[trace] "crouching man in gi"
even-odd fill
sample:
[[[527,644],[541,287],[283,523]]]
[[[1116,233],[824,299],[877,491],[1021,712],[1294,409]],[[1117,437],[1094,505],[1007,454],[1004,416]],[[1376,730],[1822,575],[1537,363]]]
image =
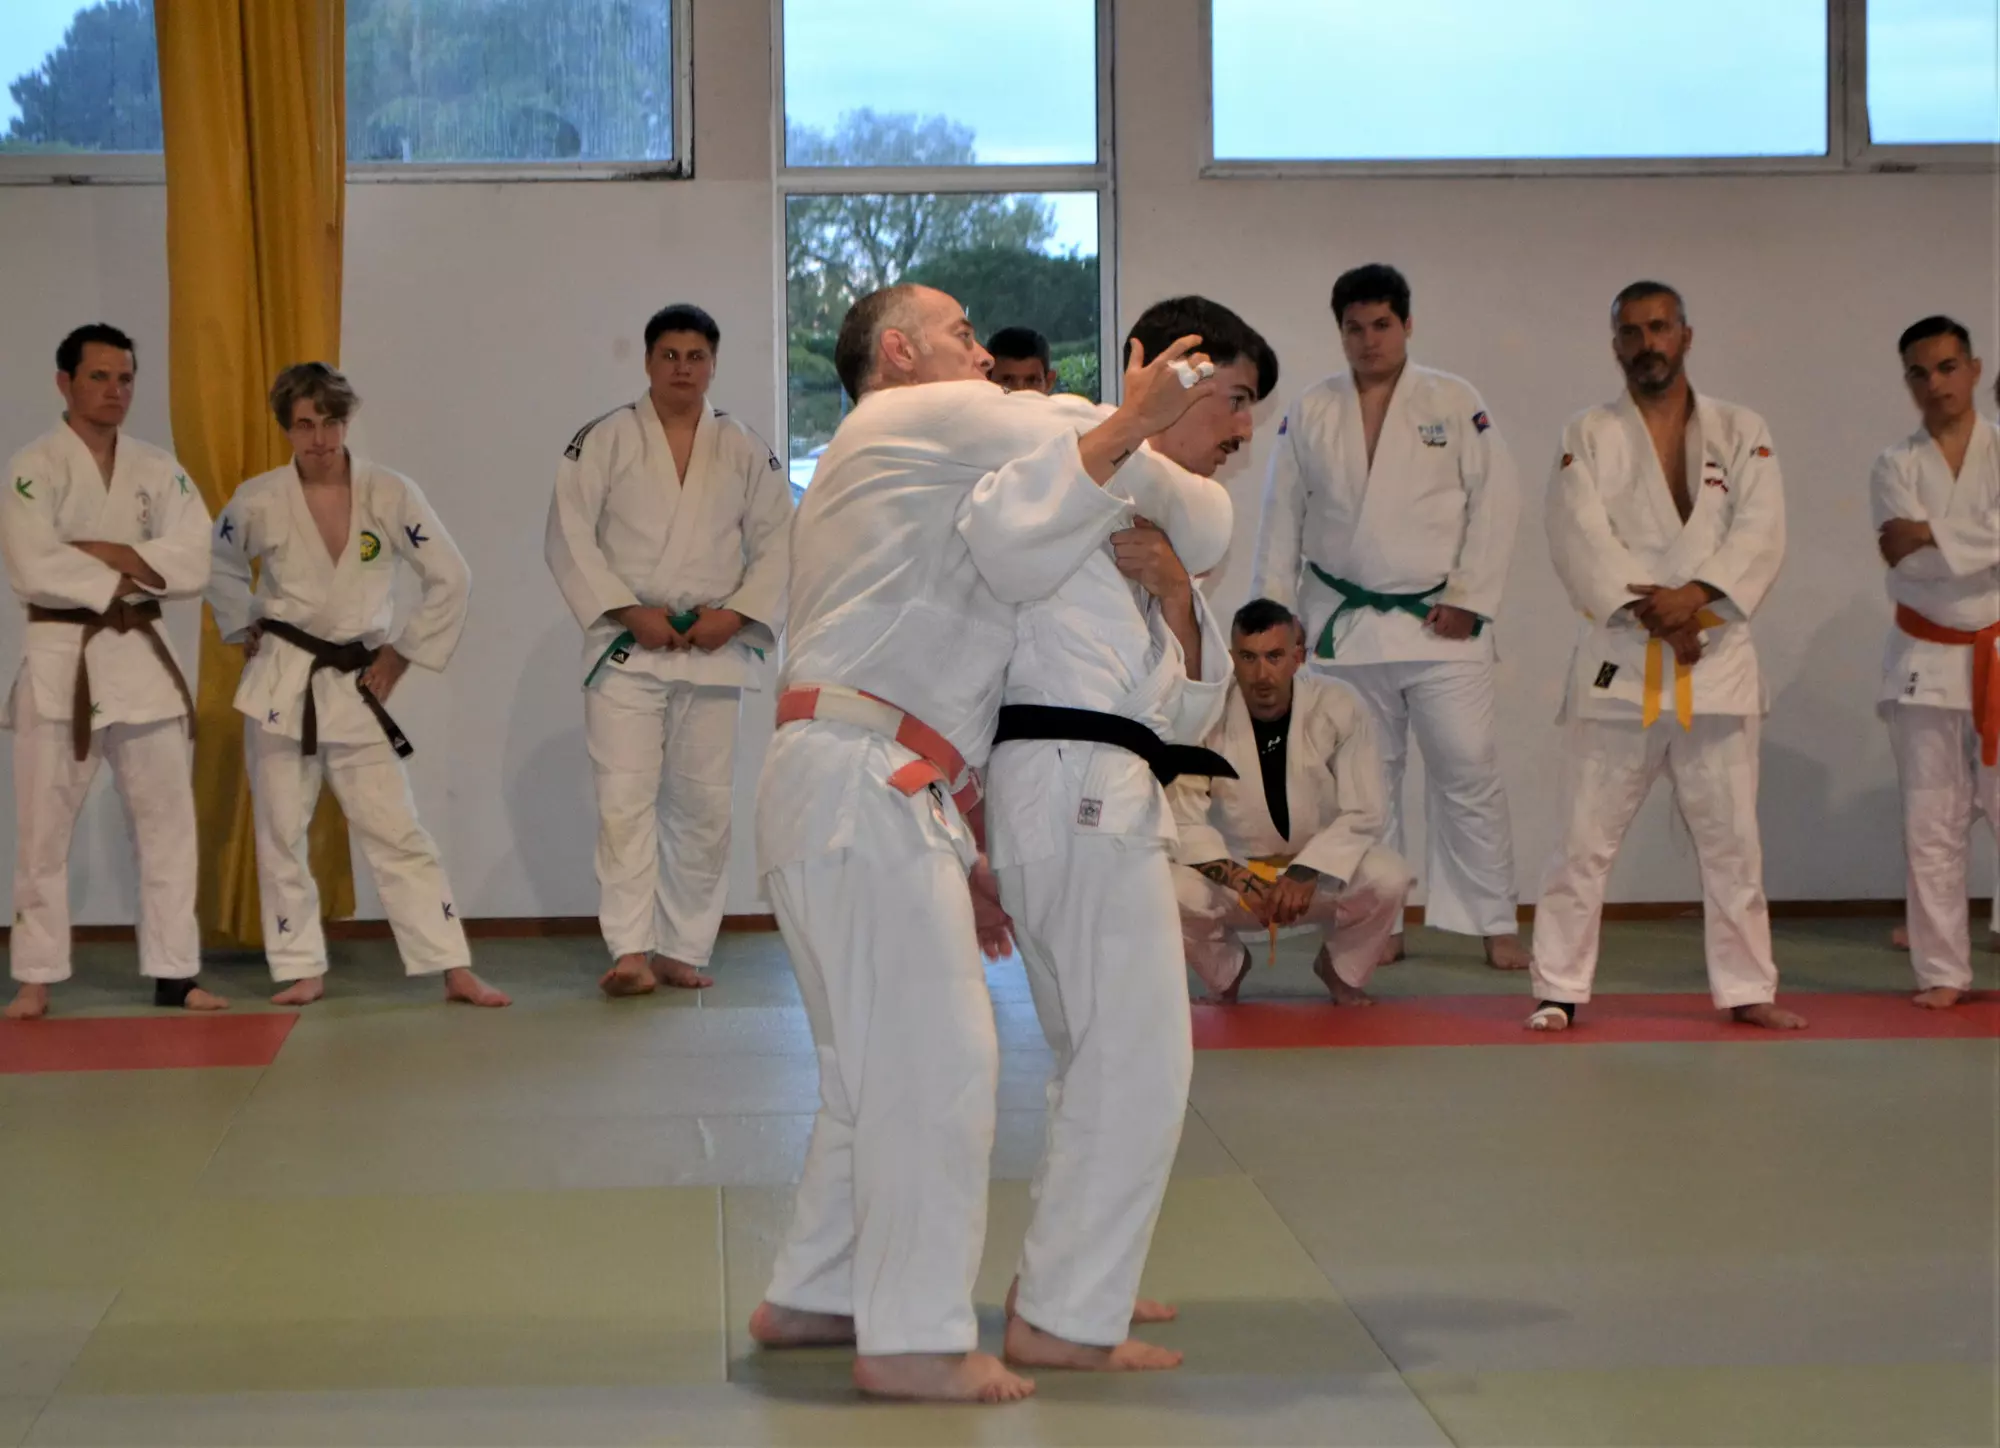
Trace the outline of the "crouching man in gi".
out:
[[[271,408],[294,448],[294,461],[239,486],[215,529],[208,600],[223,640],[242,644],[248,657],[235,702],[244,717],[266,955],[283,1006],[320,1000],[328,964],[317,887],[309,869],[307,833],[324,776],[361,843],[409,975],[443,975],[446,999],[481,1006],[506,1006],[510,999],[472,973],[468,943],[435,844],[416,818],[403,759],[414,750],[384,705],[410,663],[441,672],[456,647],[465,619],[470,584],[466,563],[413,481],[348,453],[345,432],[360,401],[343,375],[321,363],[304,363],[281,372],[271,392]],[[421,583],[421,601],[392,642],[393,581],[399,562]]]
[[[160,628],[161,600],[197,596],[208,579],[207,511],[186,473],[172,456],[121,431],[133,398],[137,362],[132,339],[114,327],[95,323],[72,332],[58,347],[56,383],[66,405],[60,424],[11,459],[0,505],[0,543],[10,583],[27,610],[24,657],[0,724],[13,731],[17,836],[10,974],[20,984],[4,1016],[27,1020],[47,1014],[51,985],[71,977],[68,862],[74,826],[100,764],[107,761],[132,823],[139,877],[137,940],[141,975],[153,981],[156,1006],[224,1010],[228,1002],[198,985],[197,858],[189,747],[194,708],[185,678]]]
[[[1231,656],[1235,678],[1221,722],[1204,743],[1234,766],[1236,779],[1185,777],[1171,792],[1179,833],[1175,884],[1188,967],[1209,987],[1208,1004],[1235,1004],[1253,954],[1233,938],[1239,932],[1311,924],[1322,931],[1314,971],[1338,1005],[1370,1005],[1365,987],[1402,919],[1412,873],[1399,855],[1380,844],[1386,811],[1382,773],[1367,707],[1342,683],[1300,671],[1305,661],[1302,628],[1288,608],[1260,598],[1238,610],[1232,625]]]

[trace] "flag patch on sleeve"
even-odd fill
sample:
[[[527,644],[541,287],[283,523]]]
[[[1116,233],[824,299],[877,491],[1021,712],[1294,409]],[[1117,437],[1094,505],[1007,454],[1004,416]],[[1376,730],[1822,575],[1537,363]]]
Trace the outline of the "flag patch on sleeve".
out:
[[[1560,467],[1564,469],[1568,468],[1573,464],[1574,458],[1573,454],[1566,452],[1561,455]]]
[[[1753,450],[1755,456],[1762,458],[1767,458],[1772,456],[1772,449],[1768,446],[1760,445]]]
[[[1491,428],[1490,419],[1488,413],[1482,410],[1474,414],[1472,421],[1477,433],[1483,433]]]

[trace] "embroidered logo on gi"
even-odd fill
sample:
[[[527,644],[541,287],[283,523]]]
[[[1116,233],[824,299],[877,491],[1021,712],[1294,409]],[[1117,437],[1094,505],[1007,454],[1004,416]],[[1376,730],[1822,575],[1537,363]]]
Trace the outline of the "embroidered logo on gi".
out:
[[[183,496],[188,495],[191,491],[188,477],[184,473],[176,475],[176,481]]]
[[[289,934],[289,922],[287,917],[277,917],[277,927],[280,934]]]
[[[150,499],[146,494],[140,493],[137,499],[137,507],[139,526],[142,536],[150,536],[151,530],[151,504]]]
[[[781,465],[774,453],[769,455],[768,460],[768,468],[772,471],[781,471]]]
[[[1704,486],[1720,488],[1726,494],[1729,490],[1724,476],[1718,475],[1705,475],[1703,479]]]
[[[1760,458],[1768,458],[1772,456],[1772,450],[1770,447],[1761,445],[1753,449],[1753,455]]]
[[[1567,469],[1574,463],[1574,455],[1570,453],[1566,452],[1561,455],[1560,468]]]
[[[609,658],[614,664],[622,665],[629,661],[630,653],[628,649],[618,648],[610,651]]]
[[[279,711],[274,709],[267,711],[267,724],[277,724],[280,719]]]
[[[1614,678],[1618,668],[1617,664],[1607,662],[1602,665],[1595,679],[1594,687],[1601,690],[1609,688]]]
[[[1920,674],[1913,670],[1909,675],[1903,691],[1904,697],[1915,697],[1920,683]]]
[[[1095,828],[1100,824],[1102,812],[1102,801],[1094,799],[1083,799],[1080,804],[1077,819],[1078,826]]]
[[[1490,419],[1486,411],[1480,411],[1473,416],[1472,421],[1477,432],[1482,434],[1491,428]]]
[[[381,549],[381,542],[378,536],[372,532],[364,530],[359,534],[359,555],[362,562],[372,562],[379,556]]]
[[[1447,427],[1441,423],[1425,423],[1418,425],[1418,433],[1424,445],[1428,447],[1444,447],[1448,445]]]
[[[1285,436],[1288,431],[1289,416],[1287,416],[1281,419],[1280,425],[1277,431],[1277,436]]]
[[[21,498],[32,500],[32,482],[29,478],[17,478],[14,483],[14,489]]]
[[[448,902],[442,902],[443,918],[448,921],[455,919],[454,909],[452,903]]]
[[[232,541],[234,534],[234,521],[225,515],[218,529],[218,537],[224,541]]]
[[[419,548],[426,542],[431,541],[421,533],[421,525],[406,525],[404,530],[413,548]]]

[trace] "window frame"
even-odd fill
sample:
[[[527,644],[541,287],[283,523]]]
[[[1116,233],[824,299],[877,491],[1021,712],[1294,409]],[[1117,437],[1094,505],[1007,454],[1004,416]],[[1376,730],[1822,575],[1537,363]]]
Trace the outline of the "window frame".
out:
[[[1096,35],[1096,161],[1049,165],[975,165],[932,167],[791,167],[786,160],[784,0],[769,0],[773,30],[772,57],[773,270],[779,337],[773,360],[779,427],[790,460],[787,239],[789,198],[799,195],[1096,192],[1100,296],[1100,396],[1110,403],[1122,397],[1122,368],[1116,365],[1118,331],[1116,245],[1116,170],[1114,146],[1113,0],[1093,0]]]
[[[348,184],[422,184],[661,180],[692,179],[694,171],[692,0],[669,0],[673,129],[672,155],[663,159],[635,161],[461,161],[428,163],[350,162],[345,170]],[[163,153],[0,153],[0,185],[163,185],[167,177]]]
[[[1823,156],[1783,157],[1542,158],[1409,160],[1259,160],[1217,159],[1215,145],[1214,0],[1204,0],[1200,8],[1204,119],[1200,176],[1205,179],[1257,179],[1475,177],[1611,177],[1709,175],[1803,175],[1879,170],[1993,171],[2000,162],[2000,147],[1976,143],[1928,146],[1875,145],[1868,140],[1866,80],[1866,0],[1827,0],[1827,151]]]

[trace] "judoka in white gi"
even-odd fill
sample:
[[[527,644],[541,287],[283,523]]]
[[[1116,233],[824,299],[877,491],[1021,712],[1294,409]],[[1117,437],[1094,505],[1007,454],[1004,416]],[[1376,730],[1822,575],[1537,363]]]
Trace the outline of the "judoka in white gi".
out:
[[[1365,988],[1402,919],[1411,873],[1401,857],[1379,843],[1388,810],[1370,713],[1354,692],[1335,680],[1306,673],[1303,627],[1284,605],[1258,598],[1240,608],[1232,622],[1230,655],[1234,673],[1222,720],[1204,742],[1235,767],[1237,779],[1185,776],[1171,790],[1179,836],[1174,877],[1188,967],[1208,986],[1210,1004],[1235,1004],[1254,955],[1236,936],[1298,925],[1318,926],[1322,942],[1313,968],[1337,1004],[1370,1004]]]
[[[1193,355],[1191,340],[1125,375],[1125,403],[1107,419],[1082,401],[1006,394],[983,380],[990,362],[957,302],[929,288],[902,286],[869,295],[848,312],[836,346],[836,366],[855,405],[824,454],[795,521],[780,722],[758,786],[759,864],[797,974],[821,1061],[822,1099],[789,1230],[751,1333],[767,1347],[857,1340],[856,1383],[877,1395],[1002,1401],[1027,1394],[1033,1385],[979,1351],[971,1291],[981,1254],[998,1069],[997,1043],[980,953],[1005,954],[1010,932],[976,842],[975,770],[987,757],[1020,603],[1048,596],[1132,522],[1133,508],[1105,485],[1127,465],[1157,466],[1142,441],[1219,392],[1216,378],[1184,388],[1170,364]]]
[[[1907,938],[1922,1007],[1943,1008],[1958,1004],[1974,987],[1966,883],[1969,836],[1974,810],[2000,819],[2000,584],[2000,437],[1976,411],[1975,397],[1982,370],[1966,328],[1946,316],[1932,316],[1912,325],[1898,341],[1904,379],[1922,418],[1919,430],[1878,457],[1870,479],[1870,503],[1895,614],[1885,653],[1880,707],[1890,730],[1902,793],[1907,861]]]
[[[359,401],[344,376],[321,363],[304,363],[281,372],[271,392],[272,409],[294,448],[294,462],[241,484],[214,530],[209,601],[222,639],[243,644],[248,658],[234,702],[244,717],[266,956],[274,979],[286,986],[273,1001],[302,1006],[323,996],[327,961],[317,886],[309,870],[307,833],[324,777],[360,842],[409,975],[443,974],[447,999],[483,1006],[505,1006],[510,1000],[472,973],[467,939],[436,846],[417,820],[402,757],[411,749],[383,706],[410,664],[441,672],[458,644],[467,608],[470,575],[463,558],[413,481],[346,451],[347,424]],[[392,641],[397,565],[407,566],[422,587],[419,602]]]
[[[1548,489],[1546,519],[1553,564],[1582,620],[1565,694],[1565,828],[1537,907],[1531,976],[1539,1006],[1527,1021],[1531,1029],[1563,1030],[1592,992],[1607,879],[1624,836],[1656,778],[1666,772],[1696,848],[1703,889],[1706,957],[1713,1001],[1740,1021],[1775,1029],[1798,1028],[1804,1019],[1778,1006],[1757,818],[1758,734],[1768,704],[1749,623],[1779,571],[1786,541],[1782,480],[1767,426],[1748,409],[1693,392],[1683,365],[1694,338],[1680,294],[1660,282],[1637,282],[1621,291],[1612,306],[1613,350],[1628,383],[1618,400],[1583,412],[1568,424]]]
[[[1226,490],[1209,476],[1252,437],[1252,407],[1275,386],[1279,363],[1265,340],[1229,309],[1200,296],[1164,300],[1140,315],[1126,344],[1156,356],[1184,336],[1197,336],[1222,388],[1150,440],[1150,451],[1174,466],[1124,469],[1104,487],[1156,526],[1131,529],[1094,553],[1049,596],[1020,607],[989,779],[990,852],[1044,1033],[1056,1055],[1044,1153],[1030,1191],[1035,1203],[1007,1321],[1006,1357],[1017,1365],[1120,1370],[1174,1368],[1182,1355],[1127,1336],[1131,1321],[1171,1317],[1171,1310],[1135,1297],[1182,1128],[1192,1064],[1191,1027],[1169,852],[1177,834],[1161,777],[1205,766],[1198,749],[1160,750],[1158,745],[1196,746],[1219,717],[1229,673],[1226,640],[1191,577],[1219,564],[1230,540],[1232,510]]]
[[[58,347],[56,383],[66,407],[60,424],[11,458],[0,508],[0,546],[10,583],[27,612],[24,654],[0,724],[13,732],[17,833],[10,971],[19,988],[4,1016],[24,1020],[46,1015],[51,985],[72,975],[68,864],[74,825],[100,764],[106,760],[132,823],[139,878],[137,941],[141,974],[154,982],[155,1004],[199,1010],[225,1009],[228,1002],[196,984],[200,963],[196,906],[197,858],[189,743],[193,709],[186,682],[159,621],[159,600],[197,596],[208,578],[208,514],[190,478],[171,455],[121,432],[135,392],[136,357],[132,338],[112,326],[94,323],[72,332]]]
[[[726,897],[735,738],[741,690],[756,686],[783,619],[792,500],[788,478],[775,455],[750,427],[708,405],[721,331],[706,310],[678,304],[654,314],[645,327],[648,392],[582,428],[565,450],[548,516],[544,557],[584,632],[581,671],[599,824],[595,863],[600,889],[600,925],[614,964],[600,984],[612,996],[645,995],[660,985],[703,988]]]
[[[1523,969],[1511,827],[1497,747],[1494,627],[1512,551],[1519,493],[1514,463],[1478,392],[1466,380],[1407,360],[1412,326],[1410,285],[1394,267],[1372,263],[1341,275],[1331,301],[1350,369],[1315,385],[1294,403],[1280,427],[1270,464],[1253,591],[1296,608],[1305,622],[1311,667],[1335,674],[1359,693],[1374,714],[1385,771],[1389,821],[1383,844],[1406,856],[1401,802],[1409,736],[1413,731],[1425,762],[1426,923],[1443,930],[1483,937],[1486,960],[1498,969]],[[1399,924],[1389,958],[1403,954]]]

